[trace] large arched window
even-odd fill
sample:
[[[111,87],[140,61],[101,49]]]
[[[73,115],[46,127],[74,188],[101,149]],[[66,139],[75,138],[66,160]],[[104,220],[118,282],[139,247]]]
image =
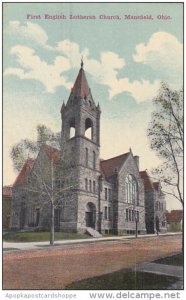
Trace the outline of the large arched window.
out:
[[[129,174],[126,178],[125,185],[126,183],[126,199],[127,203],[134,204],[138,204],[138,189],[137,182],[134,176]]]
[[[87,118],[85,121],[85,137],[89,138],[87,139],[92,139],[93,137],[93,124],[90,118]]]

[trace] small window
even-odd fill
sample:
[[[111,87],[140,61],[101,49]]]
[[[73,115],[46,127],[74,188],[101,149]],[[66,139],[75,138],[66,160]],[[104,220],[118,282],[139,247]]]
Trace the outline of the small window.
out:
[[[85,148],[85,164],[87,168],[88,166],[88,148]]]
[[[107,200],[107,188],[105,188],[105,200]]]
[[[105,219],[107,220],[108,216],[107,209],[107,207],[105,207],[104,214]]]
[[[129,221],[133,220],[132,219],[132,212],[133,211],[129,210]]]
[[[139,211],[137,211],[137,222],[139,222]]]
[[[107,190],[109,191],[109,199],[111,202],[112,197],[112,193],[111,189]]]
[[[129,219],[129,212],[127,208],[126,210],[126,221],[130,220]]]
[[[89,191],[92,191],[92,183],[90,179],[89,182]]]
[[[93,191],[95,194],[96,190],[96,183],[97,182],[93,181]]]
[[[88,181],[86,177],[85,182],[85,190],[88,190]]]
[[[110,221],[111,219],[111,207],[108,207],[108,217]]]
[[[96,155],[94,150],[93,153],[93,169],[96,169]]]

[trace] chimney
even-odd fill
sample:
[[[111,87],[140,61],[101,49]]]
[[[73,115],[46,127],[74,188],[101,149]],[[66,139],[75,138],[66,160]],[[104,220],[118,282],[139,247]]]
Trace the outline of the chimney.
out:
[[[139,171],[139,156],[134,156],[134,159],[138,168]]]

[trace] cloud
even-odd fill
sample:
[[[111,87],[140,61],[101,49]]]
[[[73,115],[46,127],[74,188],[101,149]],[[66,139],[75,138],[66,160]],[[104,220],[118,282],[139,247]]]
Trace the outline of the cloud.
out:
[[[160,85],[160,81],[158,80],[156,80],[152,83],[151,84],[148,80],[144,80],[140,81],[136,80],[131,82],[127,79],[129,78],[123,78],[112,83],[112,88],[110,91],[110,98],[114,97],[115,96],[124,92],[126,92],[130,93],[133,98],[139,103],[151,99],[155,96],[158,91]]]
[[[79,67],[80,63],[80,58],[82,57],[85,59],[87,59],[89,55],[89,51],[86,47],[84,50],[80,51],[80,48],[78,44],[67,39],[64,40],[57,43],[57,47],[55,47],[55,50],[59,52],[61,54],[65,55],[68,59],[72,69],[73,68]]]
[[[41,59],[36,55],[34,50],[28,47],[17,45],[11,49],[11,54],[16,55],[17,61],[22,68],[7,68],[4,74],[5,76],[10,75],[15,75],[22,79],[31,79],[40,81],[46,88],[47,92],[51,93],[55,92],[55,88],[58,86],[63,86],[69,90],[73,83],[67,81],[66,77],[61,75],[64,72],[70,69],[70,65],[68,60],[64,57],[60,56],[55,57],[53,64],[47,64],[47,62]]]
[[[21,25],[20,21],[14,20],[16,21],[10,21],[9,24],[7,31],[7,33],[11,35],[11,36],[14,34],[18,37],[31,41],[32,43],[34,42],[40,45],[48,50],[53,50],[53,47],[52,47],[47,44],[48,42],[48,36],[44,29],[39,25],[34,23],[28,22],[26,22],[26,25]]]
[[[68,39],[58,42],[55,47],[48,46],[48,37],[46,32],[39,25],[29,22],[25,25],[20,25],[20,21],[12,21],[9,25],[17,34],[34,41],[38,43],[46,49],[58,55],[54,59],[53,64],[49,64],[38,56],[37,56],[32,48],[18,45],[11,49],[11,53],[16,55],[20,68],[9,68],[5,70],[5,75],[13,75],[17,76],[21,79],[30,79],[39,80],[45,87],[47,92],[53,93],[57,86],[64,86],[67,90],[71,88],[73,84],[64,76],[64,72],[75,68],[79,68],[80,62],[80,58],[83,56],[86,66],[86,70],[92,77],[93,81],[99,84],[104,85],[108,88],[110,99],[122,93],[127,92],[138,102],[146,101],[153,98],[157,92],[161,80],[165,80],[169,83],[180,84],[182,77],[182,44],[171,34],[164,32],[160,32],[154,33],[146,44],[142,43],[137,45],[135,49],[135,54],[133,54],[133,59],[139,69],[141,63],[150,66],[156,73],[157,79],[153,81],[136,79],[131,82],[127,77],[118,75],[120,71],[125,71],[126,64],[125,59],[114,52],[108,51],[101,52],[99,59],[93,59],[90,55],[89,48],[80,49],[80,45]]]
[[[147,44],[142,43],[138,44],[135,48],[136,52],[133,56],[134,61],[138,63],[142,63],[149,66],[159,74],[162,77],[172,83],[177,82],[180,84],[182,82],[183,56],[183,45],[178,41],[176,37],[166,32],[155,32],[150,38]]]
[[[159,84],[159,80],[152,83],[148,81],[140,81],[136,80],[131,83],[128,78],[122,78],[118,79],[118,71],[123,69],[125,66],[125,60],[113,52],[102,52],[100,55],[100,60],[93,59],[89,57],[89,50],[87,49],[80,51],[79,45],[69,40],[65,40],[57,44],[56,50],[63,55],[55,57],[53,64],[49,64],[36,55],[34,50],[28,47],[17,45],[11,49],[11,54],[15,55],[21,68],[13,68],[11,67],[6,69],[4,75],[12,75],[17,76],[21,79],[31,79],[40,81],[45,87],[47,92],[54,93],[57,86],[62,86],[69,90],[72,87],[73,83],[69,82],[67,78],[61,75],[64,72],[72,69],[78,67],[80,62],[79,60],[82,55],[86,63],[86,71],[91,75],[93,80],[97,83],[106,86],[109,90],[109,95],[110,99],[124,92],[127,92],[131,94],[138,103],[152,98],[158,90]]]

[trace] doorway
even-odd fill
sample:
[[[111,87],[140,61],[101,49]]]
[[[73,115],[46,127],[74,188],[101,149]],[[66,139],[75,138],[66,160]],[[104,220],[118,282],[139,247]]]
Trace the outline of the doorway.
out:
[[[96,209],[95,205],[91,202],[89,202],[89,204],[88,202],[86,206],[85,219],[86,223],[86,227],[90,227],[95,229],[96,217]]]

